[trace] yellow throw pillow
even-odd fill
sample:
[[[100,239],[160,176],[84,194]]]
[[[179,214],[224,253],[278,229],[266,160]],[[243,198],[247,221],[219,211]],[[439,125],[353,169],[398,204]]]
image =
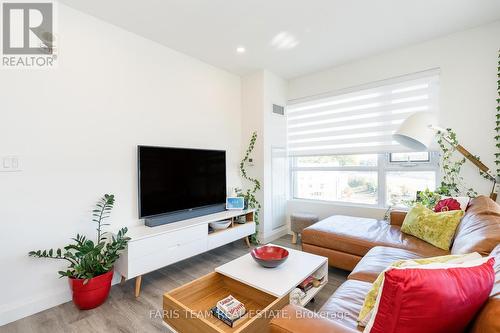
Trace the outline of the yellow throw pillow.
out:
[[[359,326],[366,326],[370,319],[373,311],[380,288],[384,280],[385,272],[396,267],[405,268],[436,263],[452,263],[459,264],[471,260],[475,260],[481,258],[481,255],[476,252],[470,254],[439,256],[437,257],[397,261],[393,263],[385,270],[381,272],[373,284],[371,289],[367,294],[357,320]]]
[[[402,232],[412,235],[444,250],[449,250],[457,227],[464,213],[462,210],[446,211],[437,213],[420,204],[416,204],[407,214],[403,222],[401,229]]]

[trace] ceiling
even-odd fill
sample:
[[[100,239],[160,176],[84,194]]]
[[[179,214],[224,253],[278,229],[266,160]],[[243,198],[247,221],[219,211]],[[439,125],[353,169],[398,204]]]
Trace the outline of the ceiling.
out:
[[[500,19],[500,0],[334,0],[128,0],[59,0],[63,3],[171,48],[237,74],[243,75],[257,69],[265,68],[285,78],[291,78],[396,48],[424,41]],[[236,53],[236,47],[245,47],[246,53]]]

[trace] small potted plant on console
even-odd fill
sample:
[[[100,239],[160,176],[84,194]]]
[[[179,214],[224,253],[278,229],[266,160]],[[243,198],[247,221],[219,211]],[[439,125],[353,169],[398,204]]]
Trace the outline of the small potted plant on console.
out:
[[[76,238],[73,238],[74,243],[68,245],[61,249],[38,250],[29,252],[29,256],[41,258],[48,258],[68,261],[69,265],[66,271],[58,271],[61,277],[67,276],[72,291],[74,304],[80,309],[84,310],[94,308],[102,304],[108,296],[110,290],[113,274],[113,266],[115,262],[119,257],[119,253],[125,249],[130,238],[125,236],[128,228],[123,228],[114,236],[108,237],[107,233],[102,231],[102,227],[110,224],[104,222],[109,216],[114,204],[114,195],[106,194],[97,202],[95,209],[91,212],[93,217],[92,221],[97,223],[97,239],[95,243],[91,240],[82,235],[77,234]]]

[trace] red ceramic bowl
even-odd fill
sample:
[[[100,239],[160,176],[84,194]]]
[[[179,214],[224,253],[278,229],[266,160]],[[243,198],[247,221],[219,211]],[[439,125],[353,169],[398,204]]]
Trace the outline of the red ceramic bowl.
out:
[[[281,247],[269,245],[267,245],[257,248],[256,248],[251,251],[251,255],[255,261],[264,267],[269,268],[273,268],[278,266],[282,264],[288,258],[289,252],[285,249]]]

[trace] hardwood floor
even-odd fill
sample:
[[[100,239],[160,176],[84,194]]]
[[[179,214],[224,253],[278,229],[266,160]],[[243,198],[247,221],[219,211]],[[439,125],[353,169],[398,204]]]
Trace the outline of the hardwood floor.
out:
[[[134,280],[129,280],[125,284],[113,286],[108,300],[101,306],[95,309],[86,311],[80,311],[70,302],[65,303],[58,306],[0,327],[0,332],[13,333],[48,332],[46,333],[88,332],[169,332],[162,323],[161,314],[163,293],[213,271],[215,267],[232,260],[248,252],[248,248],[242,240],[227,245],[197,256],[166,267],[143,276],[141,295],[138,299],[134,297]],[[341,270],[329,268],[329,282],[316,297],[314,302],[309,303],[307,307],[312,310],[318,310],[328,298],[346,279],[348,273]],[[272,243],[288,247],[300,249],[300,245],[291,244],[291,236],[285,236]]]

